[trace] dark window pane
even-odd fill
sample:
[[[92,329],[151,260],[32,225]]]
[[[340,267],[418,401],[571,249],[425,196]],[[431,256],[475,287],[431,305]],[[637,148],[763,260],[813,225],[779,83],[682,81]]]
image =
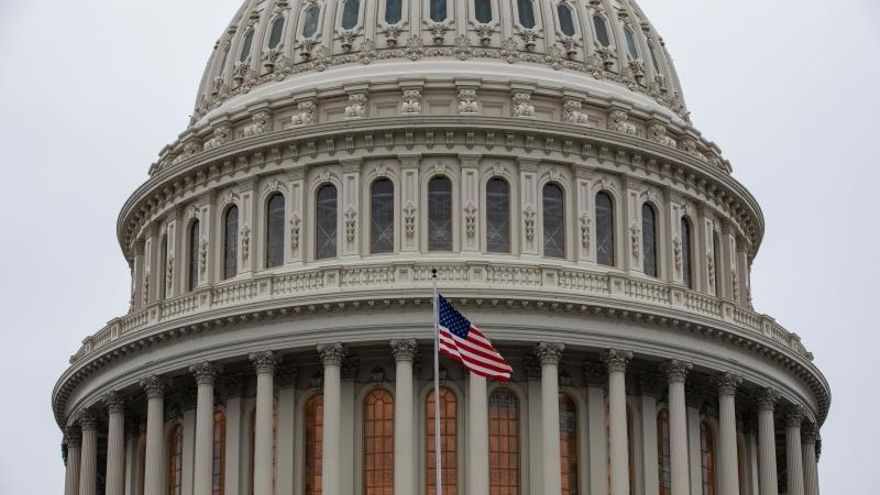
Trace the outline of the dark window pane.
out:
[[[160,257],[159,261],[160,265],[160,272],[158,277],[159,283],[158,289],[159,299],[164,299],[166,296],[166,291],[168,272],[168,244],[167,237],[163,235],[160,241]]]
[[[658,413],[657,422],[658,451],[659,491],[659,495],[671,495],[671,466],[670,443],[669,421],[668,410],[664,409]]]
[[[371,253],[382,253],[393,252],[394,248],[394,185],[389,179],[378,179],[371,185]]]
[[[627,50],[631,59],[636,60],[640,59],[635,36],[635,34],[630,26],[626,25],[624,29],[625,37],[626,38]]]
[[[227,211],[225,216],[224,229],[224,278],[228,279],[237,275],[238,241],[238,207],[232,206]]]
[[[544,255],[550,257],[561,258],[565,258],[565,229],[564,206],[564,194],[562,189],[559,185],[550,183],[544,186],[543,191],[543,225],[544,247]]]
[[[430,19],[435,22],[439,22],[444,21],[447,17],[447,4],[446,0],[430,0]]]
[[[535,26],[534,4],[532,0],[517,0],[517,7],[519,22],[523,27],[531,29]]]
[[[723,266],[720,249],[721,245],[717,233],[713,233],[713,255],[714,271],[715,293],[717,297],[721,297],[723,290],[722,278],[720,275],[721,267]]]
[[[492,19],[492,9],[491,0],[474,0],[474,7],[475,17],[477,21],[483,23],[489,23]]]
[[[402,0],[386,0],[385,7],[385,19],[386,23],[390,24],[394,24],[398,23],[401,19],[402,15]]]
[[[496,178],[488,182],[486,188],[486,225],[487,247],[488,252],[505,253],[510,253],[510,189],[508,184],[504,179]]]
[[[428,250],[433,251],[452,251],[452,187],[451,182],[448,178],[440,176],[431,179],[428,188],[428,219],[429,223],[428,236]]]
[[[285,16],[278,16],[273,22],[272,24],[268,46],[269,49],[275,49],[281,42],[284,29],[285,21]]]
[[[249,58],[253,42],[254,34],[254,30],[252,29],[245,34],[240,53],[239,62],[245,62]]]
[[[644,255],[644,260],[643,267],[645,274],[654,277],[658,276],[656,240],[656,215],[653,207],[648,204],[644,204],[642,208],[642,240]]]
[[[313,4],[305,10],[302,32],[302,36],[306,38],[312,37],[316,33],[318,25],[318,20],[321,8],[314,4]]]
[[[597,244],[597,262],[602,265],[615,266],[615,243],[614,206],[613,201],[610,195],[604,192],[600,192],[596,197],[596,222]]]
[[[575,36],[575,28],[571,8],[567,5],[563,3],[559,3],[557,6],[557,10],[560,24],[561,31],[568,36]]]
[[[610,40],[609,35],[604,17],[597,15],[593,15],[593,22],[595,30],[596,37],[599,42],[602,46],[606,48],[610,46]]]
[[[284,241],[285,199],[282,194],[275,194],[269,200],[267,204],[266,245],[266,267],[270,268],[282,265],[284,261]]]
[[[342,20],[341,24],[344,29],[352,29],[357,25],[359,18],[360,4],[360,0],[344,0]]]
[[[691,228],[689,220],[683,217],[681,221],[681,252],[682,274],[684,284],[689,288],[693,288],[692,261],[692,253]]]
[[[189,252],[187,286],[189,291],[193,290],[198,286],[199,280],[199,251],[200,237],[199,222],[195,221],[190,225],[188,244],[188,254]]]
[[[316,208],[316,259],[322,259],[337,257],[337,191],[335,186],[327,184],[323,186],[318,190]]]

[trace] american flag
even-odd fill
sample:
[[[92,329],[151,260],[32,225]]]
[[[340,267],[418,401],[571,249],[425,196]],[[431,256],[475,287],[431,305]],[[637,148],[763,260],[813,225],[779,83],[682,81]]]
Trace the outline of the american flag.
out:
[[[460,362],[477,375],[505,382],[509,381],[513,370],[509,363],[505,360],[486,337],[468,320],[461,314],[442,296],[438,296],[439,328],[439,348],[441,352],[450,358]]]

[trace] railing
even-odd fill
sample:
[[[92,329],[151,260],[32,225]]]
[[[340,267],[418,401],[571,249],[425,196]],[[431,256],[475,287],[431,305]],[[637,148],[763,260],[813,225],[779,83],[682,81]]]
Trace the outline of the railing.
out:
[[[692,291],[680,286],[637,277],[561,267],[537,267],[532,264],[399,262],[379,265],[328,266],[289,273],[257,275],[240,280],[227,281],[200,288],[192,292],[154,303],[113,321],[94,335],[85,339],[81,348],[71,358],[71,364],[109,345],[115,340],[144,330],[155,324],[169,322],[218,308],[229,308],[261,300],[282,300],[291,296],[313,295],[365,291],[372,289],[400,287],[405,284],[429,287],[434,268],[440,281],[456,283],[461,289],[522,288],[547,290],[548,294],[600,296],[623,302],[628,301],[675,309],[715,319],[778,342],[807,359],[812,359],[797,335],[788,332],[771,318],[725,300]]]

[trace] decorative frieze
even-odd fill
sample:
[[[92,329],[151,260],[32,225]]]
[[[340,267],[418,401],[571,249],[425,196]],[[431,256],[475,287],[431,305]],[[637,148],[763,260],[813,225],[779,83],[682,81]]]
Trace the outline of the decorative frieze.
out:
[[[351,119],[361,119],[367,117],[367,111],[368,97],[367,93],[354,93],[349,95],[349,102],[345,109],[345,117]]]
[[[629,121],[629,116],[626,112],[619,110],[612,110],[609,115],[608,129],[612,131],[630,135],[637,135],[637,127]]]
[[[531,102],[531,94],[526,92],[514,92],[512,99],[512,116],[519,118],[530,118],[534,116],[535,109]]]

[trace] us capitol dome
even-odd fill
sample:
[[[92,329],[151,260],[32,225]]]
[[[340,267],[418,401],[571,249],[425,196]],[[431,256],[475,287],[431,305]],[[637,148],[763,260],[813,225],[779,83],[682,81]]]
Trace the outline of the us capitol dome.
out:
[[[680,83],[662,38],[633,0],[247,0],[217,40],[201,81],[189,127],[164,149],[119,214],[117,235],[132,275],[130,310],[85,339],[54,388],[52,406],[64,438],[65,495],[435,495],[432,273],[436,268],[440,291],[488,336],[515,369],[510,383],[488,382],[445,358],[439,367],[443,495],[818,495],[819,430],[829,410],[830,388],[799,337],[751,306],[750,271],[765,229],[755,198],[735,178],[719,148],[692,126]]]

